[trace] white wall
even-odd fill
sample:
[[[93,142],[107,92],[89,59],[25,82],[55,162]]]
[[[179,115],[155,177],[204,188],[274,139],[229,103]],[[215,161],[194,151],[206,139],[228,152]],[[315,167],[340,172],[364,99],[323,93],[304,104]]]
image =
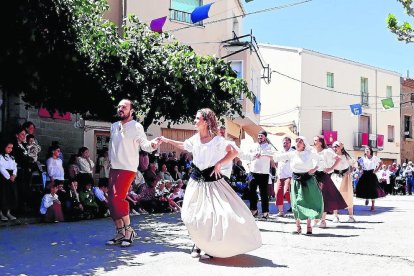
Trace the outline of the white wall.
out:
[[[274,125],[288,123],[295,121],[297,122],[299,116],[298,107],[300,103],[301,83],[290,79],[273,72],[271,82],[268,86],[262,79],[261,86],[261,98],[262,106],[260,119],[260,123],[264,125]],[[271,69],[295,78],[297,79],[301,79],[301,57],[300,55],[301,49],[287,48],[281,48],[272,45],[260,44],[260,51],[265,61],[269,64]]]

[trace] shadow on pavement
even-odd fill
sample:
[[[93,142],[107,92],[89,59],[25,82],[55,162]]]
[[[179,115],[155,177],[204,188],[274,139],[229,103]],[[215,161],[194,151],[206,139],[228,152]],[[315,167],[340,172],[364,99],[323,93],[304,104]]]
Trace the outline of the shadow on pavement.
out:
[[[343,235],[328,233],[314,233],[310,235],[305,234],[310,237],[329,237],[340,238],[344,238],[357,237],[360,235]]]
[[[153,256],[167,252],[188,252],[191,245],[184,228],[179,217],[166,214],[161,220],[158,215],[131,217],[131,223],[136,230],[139,237],[130,248],[122,248],[118,246],[106,246],[105,242],[114,235],[114,227],[111,219],[104,219],[89,221],[81,221],[74,223],[38,224],[29,227],[23,226],[12,227],[2,229],[1,235],[8,238],[0,238],[0,275],[17,275],[21,274],[30,275],[92,275],[114,270],[122,266],[143,266],[142,257],[143,253]]]
[[[387,207],[375,206],[375,210],[374,211],[370,211],[370,205],[366,206],[364,205],[354,205],[354,214],[356,217],[363,216],[370,216],[379,214],[387,212],[394,212],[396,208],[392,207]],[[341,215],[343,212],[340,212]],[[344,212],[345,214],[346,212],[346,211]]]
[[[352,225],[348,225],[340,224],[340,225],[335,226],[337,227],[330,227],[328,228],[341,229],[373,229],[373,228],[357,227]]]
[[[238,255],[233,257],[227,258],[220,258],[204,259],[200,259],[200,263],[201,262],[212,265],[232,267],[275,267],[288,268],[288,266],[275,264],[270,260],[255,256],[251,255],[243,254],[242,255]]]

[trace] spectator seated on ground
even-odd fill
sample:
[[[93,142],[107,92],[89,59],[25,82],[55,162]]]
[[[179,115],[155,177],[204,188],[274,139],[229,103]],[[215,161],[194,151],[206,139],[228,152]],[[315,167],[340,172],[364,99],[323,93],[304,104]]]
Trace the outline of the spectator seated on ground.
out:
[[[92,219],[97,217],[99,213],[99,208],[97,202],[96,202],[94,194],[92,190],[92,183],[88,182],[83,189],[79,194],[81,204],[83,205],[84,211],[84,217],[87,219]]]
[[[132,185],[131,185],[127,194],[126,200],[128,201],[130,209],[130,214],[132,215],[136,215],[140,213],[147,213],[145,210],[141,209],[139,204],[140,198],[138,195],[133,189]]]
[[[83,206],[80,201],[80,198],[78,190],[78,183],[75,179],[71,179],[70,181],[69,179],[68,186],[69,186],[67,190],[66,196],[63,200],[62,198],[63,205],[63,209],[66,220],[70,221],[74,221],[83,219]]]
[[[152,185],[153,181],[158,178],[158,176],[156,168],[156,164],[151,162],[148,168],[144,173],[144,178],[146,183]]]
[[[180,205],[178,204],[182,202],[181,194],[180,193],[180,189],[178,186],[174,186],[172,189],[172,193],[168,196],[169,208],[173,211],[180,211],[181,209]]]
[[[177,182],[173,188],[171,195],[173,195],[172,197],[175,202],[179,202],[183,200],[185,191],[183,188],[183,181],[179,180]]]
[[[42,201],[41,200],[40,212],[43,216],[44,221],[47,222],[59,222],[64,221],[64,220],[61,203],[59,200],[57,193],[60,182],[61,181],[57,180],[52,183],[50,190],[50,193],[44,195]]]
[[[161,178],[161,180],[168,180],[172,182],[173,181],[174,181],[173,177],[171,175],[168,171],[167,169],[167,165],[165,164],[164,163],[161,167],[161,172],[160,170],[159,174]]]
[[[168,197],[170,193],[165,187],[165,184],[169,182],[167,181],[159,181],[156,187],[156,192],[155,196],[158,202],[158,208],[157,212],[168,212],[172,210],[169,208]]]
[[[145,179],[142,173],[138,170],[135,178],[131,186],[133,187],[133,191],[136,193],[138,193],[139,187],[144,184],[145,184]]]
[[[98,185],[98,187],[93,187],[93,192],[95,196],[95,200],[98,206],[99,210],[98,216],[101,217],[108,217],[109,215],[108,202],[107,197],[108,199],[108,183],[105,181],[100,181]]]
[[[149,213],[153,213],[157,211],[158,211],[159,207],[158,201],[155,195],[156,191],[156,185],[160,179],[158,175],[153,181],[140,186],[138,193],[139,199],[138,197],[139,207]]]

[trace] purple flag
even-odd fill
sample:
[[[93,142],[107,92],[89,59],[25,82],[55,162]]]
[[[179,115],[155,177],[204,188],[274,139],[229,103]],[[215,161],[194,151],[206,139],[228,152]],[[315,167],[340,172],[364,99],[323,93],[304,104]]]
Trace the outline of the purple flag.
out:
[[[159,18],[158,18],[151,21],[150,25],[150,29],[155,32],[162,33],[162,29],[166,21],[167,17],[167,16]]]
[[[210,3],[196,8],[191,14],[191,21],[194,23],[196,23],[205,19],[208,18],[208,14],[211,6],[213,3]]]

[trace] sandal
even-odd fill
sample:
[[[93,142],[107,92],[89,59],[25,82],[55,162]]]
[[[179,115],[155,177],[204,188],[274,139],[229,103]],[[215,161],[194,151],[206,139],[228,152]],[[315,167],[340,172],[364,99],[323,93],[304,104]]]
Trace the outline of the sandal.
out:
[[[201,255],[201,250],[194,245],[196,244],[194,244],[191,250],[190,255],[193,258],[199,258]]]
[[[106,244],[107,245],[114,245],[121,244],[122,240],[125,238],[124,233],[124,227],[120,227],[122,228],[116,228],[116,236],[112,239],[107,241]],[[120,236],[117,238],[116,238],[119,234]]]
[[[122,247],[127,247],[131,246],[132,243],[136,236],[136,233],[133,228],[129,225],[127,226],[125,226],[125,234],[128,230],[128,232],[131,232],[130,238],[128,239],[127,239],[124,237],[121,244]]]
[[[255,216],[255,218],[258,217],[258,210],[253,211],[252,209],[251,212],[254,218]]]
[[[263,213],[263,214],[262,218],[266,220],[269,218],[269,214],[270,213],[267,212]]]
[[[298,235],[302,234],[302,230],[300,225],[297,225],[297,227],[296,231],[293,232],[293,234],[298,234]]]
[[[306,234],[308,235],[312,235],[312,227],[311,226],[307,226],[307,230]]]

